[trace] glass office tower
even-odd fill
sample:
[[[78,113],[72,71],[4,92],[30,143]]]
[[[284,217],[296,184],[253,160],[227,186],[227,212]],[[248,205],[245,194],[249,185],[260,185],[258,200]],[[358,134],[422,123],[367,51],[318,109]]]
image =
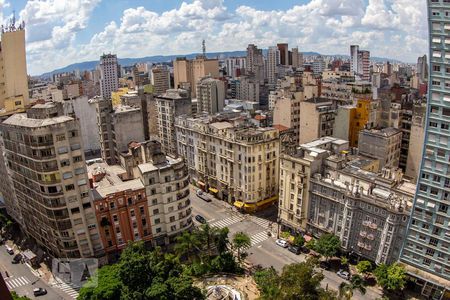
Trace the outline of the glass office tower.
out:
[[[427,123],[423,155],[416,195],[407,234],[400,259],[406,266],[409,274],[417,280],[415,286],[425,295],[433,299],[450,299],[450,239],[450,121],[450,0],[428,0],[429,39],[430,51],[430,62]]]

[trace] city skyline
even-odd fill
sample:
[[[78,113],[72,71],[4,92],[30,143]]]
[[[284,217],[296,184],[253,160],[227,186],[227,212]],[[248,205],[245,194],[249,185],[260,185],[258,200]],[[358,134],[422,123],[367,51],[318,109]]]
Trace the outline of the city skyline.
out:
[[[16,21],[26,21],[27,59],[29,74],[36,75],[77,62],[97,59],[103,53],[115,53],[120,57],[138,57],[162,54],[178,55],[200,51],[201,40],[207,39],[207,52],[244,50],[249,43],[254,43],[263,49],[281,42],[287,42],[291,45],[298,46],[300,51],[314,51],[324,54],[347,54],[349,44],[358,44],[371,51],[372,55],[415,62],[418,56],[426,53],[427,41],[426,7],[424,1],[415,0],[415,5],[404,5],[403,0],[394,2],[381,0],[341,1],[324,0],[286,1],[282,3],[260,3],[256,1],[245,1],[199,0],[182,2],[178,1],[152,1],[151,5],[143,1],[119,1],[113,4],[101,0],[77,1],[25,1],[19,0],[14,2],[0,1],[0,21],[5,25],[15,9]]]

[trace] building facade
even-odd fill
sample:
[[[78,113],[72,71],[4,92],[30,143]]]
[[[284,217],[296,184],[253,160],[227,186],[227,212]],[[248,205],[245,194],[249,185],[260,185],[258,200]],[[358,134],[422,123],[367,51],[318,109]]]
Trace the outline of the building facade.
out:
[[[119,87],[119,67],[117,57],[115,54],[103,54],[100,58],[100,62],[99,66],[100,72],[100,96],[106,99],[111,99],[111,93],[117,91]]]
[[[1,126],[5,158],[17,200],[18,209],[23,217],[21,221],[25,233],[33,238],[41,248],[56,257],[73,258],[99,256],[103,254],[103,248],[96,224],[95,212],[90,192],[79,123],[77,119],[62,114],[63,110],[61,104],[49,102],[44,104],[38,104],[28,110],[26,114],[15,114],[3,122]]]
[[[198,81],[196,86],[197,92],[197,113],[206,112],[210,114],[214,114],[223,111],[225,99],[225,85],[224,81],[217,79],[212,78],[208,76],[203,78]]]
[[[360,154],[366,156],[380,160],[380,167],[395,168],[399,166],[400,153],[402,138],[402,132],[396,128],[388,127],[390,128],[376,129],[366,129],[359,132],[359,144],[358,148]]]
[[[331,100],[324,98],[312,98],[301,102],[300,103],[300,120],[299,139],[299,143],[302,144],[310,142],[321,137],[332,136],[333,132],[335,116],[336,111],[335,106]]]
[[[447,38],[450,27],[450,20],[445,17],[450,8],[450,3],[443,0],[429,0],[428,6],[430,58],[430,71],[428,109],[425,133],[425,141],[416,194],[407,236],[403,247],[401,261],[407,265],[407,269],[412,277],[416,278],[416,286],[424,295],[433,299],[448,299],[450,295],[449,289],[450,285],[450,232],[448,228],[450,224],[450,212],[449,208],[450,194],[450,140],[448,136],[450,128],[450,91],[445,84],[449,76],[445,73],[450,66],[446,58]]]
[[[155,95],[160,95],[164,93],[169,89],[170,89],[170,72],[167,66],[161,65],[160,65],[153,67],[151,70],[151,83],[153,87],[153,91]]]

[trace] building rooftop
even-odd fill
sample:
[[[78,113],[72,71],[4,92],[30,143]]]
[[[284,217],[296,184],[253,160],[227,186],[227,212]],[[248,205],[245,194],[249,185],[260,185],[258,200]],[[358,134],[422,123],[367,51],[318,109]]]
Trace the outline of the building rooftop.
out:
[[[387,127],[389,128],[377,129],[365,129],[361,131],[361,134],[367,134],[380,136],[385,137],[389,137],[400,133],[402,132],[398,129],[391,127]]]
[[[67,116],[60,116],[51,118],[41,119],[32,119],[27,117],[27,114],[23,113],[13,115],[4,121],[2,124],[14,126],[32,128],[36,128],[55,125],[60,124],[74,120],[74,118]]]
[[[166,156],[166,161],[162,163],[159,164],[147,163],[140,164],[136,167],[140,170],[141,173],[146,173],[171,167],[172,166],[177,164],[183,161],[183,159],[181,158],[174,158],[170,156]]]

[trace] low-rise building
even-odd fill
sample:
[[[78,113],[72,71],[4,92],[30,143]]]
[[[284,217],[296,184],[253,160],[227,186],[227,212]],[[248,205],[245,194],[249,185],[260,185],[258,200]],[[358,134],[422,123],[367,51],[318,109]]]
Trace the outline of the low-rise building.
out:
[[[399,165],[400,153],[402,137],[402,132],[397,129],[389,127],[390,128],[376,129],[368,129],[360,131],[359,136],[359,153],[362,155],[377,159],[380,161],[380,167],[383,168],[385,167],[390,168],[392,167],[397,168]]]

